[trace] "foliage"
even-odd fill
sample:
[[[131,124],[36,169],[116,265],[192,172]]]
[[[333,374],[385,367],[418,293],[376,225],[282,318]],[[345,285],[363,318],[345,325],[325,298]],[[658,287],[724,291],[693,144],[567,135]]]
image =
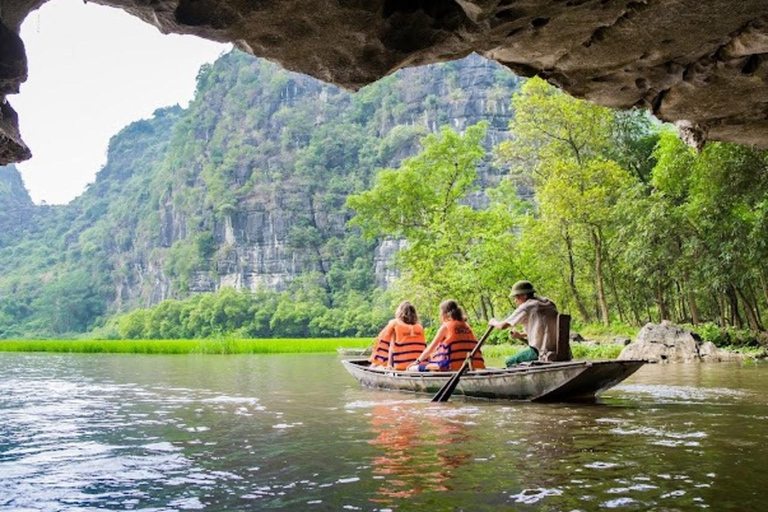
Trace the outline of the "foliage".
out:
[[[346,302],[331,307],[324,302],[326,298],[325,291],[311,276],[296,281],[288,291],[280,292],[262,290],[257,292],[239,291],[232,288],[223,288],[217,292],[194,296],[181,300],[168,299],[148,309],[139,309],[113,318],[110,322],[116,337],[122,339],[179,339],[224,336],[269,338],[274,337],[327,337],[374,336],[391,316],[394,307],[372,309],[370,300],[361,296],[351,295]]]
[[[423,150],[417,156],[404,160],[400,168],[380,171],[373,189],[349,197],[346,204],[358,213],[350,225],[361,227],[367,237],[404,239],[408,245],[398,253],[398,263],[404,274],[399,284],[400,295],[417,299],[431,311],[445,298],[454,297],[474,312],[485,310],[493,295],[506,294],[505,287],[512,283],[499,282],[500,275],[511,275],[505,255],[512,251],[512,231],[516,223],[516,216],[522,207],[512,190],[489,191],[487,208],[475,208],[468,204],[477,190],[477,167],[485,155],[482,144],[487,126],[483,123],[470,127],[461,135],[446,127],[439,134],[429,135],[422,140]]]
[[[750,348],[764,347],[768,346],[768,337],[765,333],[759,334],[753,331],[746,329],[739,329],[728,326],[719,326],[713,323],[706,323],[693,328],[701,338],[703,342],[713,342],[717,347],[724,348]]]
[[[173,299],[152,314],[164,317],[163,321],[142,320],[141,312],[130,323],[132,337],[150,323],[153,337],[193,332],[198,337],[231,330],[200,311],[187,315],[178,301],[263,272],[266,286],[282,289],[290,279],[271,277],[272,269],[258,265],[290,267],[291,276],[301,276],[288,292],[296,303],[271,293],[253,321],[247,321],[247,335],[258,336],[281,332],[304,336],[314,333],[372,333],[391,315],[392,306],[377,285],[373,270],[377,241],[363,239],[359,230],[345,227],[351,215],[344,202],[348,194],[368,189],[379,168],[395,165],[418,150],[419,139],[451,120],[453,107],[447,95],[435,94],[445,84],[458,89],[458,74],[473,60],[399,72],[353,94],[283,69],[235,50],[199,70],[196,96],[188,108],[159,109],[151,118],[132,123],[110,140],[107,162],[84,194],[65,207],[33,206],[15,169],[0,170],[0,229],[0,329],[0,336],[61,337],[90,329],[107,330],[106,317]],[[487,63],[495,96],[487,108],[501,107],[517,85],[517,79],[502,67]],[[273,253],[277,262],[252,259],[252,248]],[[188,318],[189,326],[174,325],[177,318]],[[414,99],[431,95],[428,105]]]
[[[509,125],[514,138],[496,147],[496,162],[509,167],[510,179],[483,190],[478,202],[476,164],[482,157],[479,126],[460,134],[447,130],[423,140],[424,152],[403,162],[399,169],[383,171],[371,190],[349,197],[348,205],[358,212],[352,222],[370,236],[406,239],[407,244],[397,258],[404,275],[395,290],[396,296],[412,298],[433,310],[444,297],[456,297],[478,321],[512,308],[504,295],[512,281],[523,278],[533,281],[539,292],[552,297],[563,311],[575,310],[576,320],[587,324],[593,334],[633,334],[637,327],[648,321],[713,322],[728,329],[761,331],[768,303],[767,253],[768,201],[768,153],[730,144],[709,143],[699,155],[683,144],[672,129],[660,126],[638,112],[619,113],[574,99],[537,79],[527,81],[512,100],[516,116]],[[514,185],[521,191],[532,190],[534,201],[529,205],[514,199]],[[455,154],[466,156],[459,164]]]
[[[765,196],[768,192],[768,154],[747,147],[712,142],[699,154],[683,144],[672,129],[661,127],[640,113],[619,113],[575,100],[537,80],[529,80],[512,100],[518,116],[509,125],[516,138],[497,147],[497,160],[510,166],[511,174],[519,185],[533,187],[537,209],[523,225],[517,246],[520,272],[550,294],[562,307],[575,309],[579,320],[590,323],[599,318],[607,330],[617,331],[615,326],[667,319],[697,324],[706,320],[733,327],[763,330],[762,316],[768,306],[768,285],[766,281],[766,245],[763,233],[768,224]]]
[[[492,165],[487,150],[502,127],[480,124],[455,131],[445,125],[462,125],[452,101],[464,97],[461,62],[390,76],[352,95],[234,51],[200,70],[196,97],[187,110],[172,106],[127,127],[110,140],[107,163],[84,194],[67,206],[33,205],[15,168],[0,169],[0,338],[73,336],[91,329],[108,337],[145,338],[371,336],[390,318],[398,299],[415,301],[426,326],[435,329],[438,302],[452,296],[464,306],[477,330],[490,318],[505,316],[514,308],[506,293],[514,280],[527,279],[595,335],[625,334],[646,322],[666,319],[698,326],[719,345],[753,344],[757,337],[746,332],[764,331],[768,300],[768,152],[712,141],[699,154],[682,144],[674,130],[637,111],[619,113],[572,98],[539,79],[530,79],[512,96],[510,138],[494,148]],[[388,243],[397,243],[399,279],[385,291],[376,276],[377,250]],[[518,87],[519,80],[497,68],[487,101],[506,101]],[[258,291],[237,291],[221,286],[228,282]],[[505,343],[505,334],[495,332],[490,343]]]

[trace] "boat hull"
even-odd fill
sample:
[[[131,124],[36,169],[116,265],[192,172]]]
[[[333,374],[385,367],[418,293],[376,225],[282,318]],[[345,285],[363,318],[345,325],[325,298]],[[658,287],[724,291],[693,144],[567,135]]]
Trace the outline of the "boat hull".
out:
[[[588,400],[624,380],[638,370],[647,361],[639,360],[623,360],[619,361],[577,361],[523,365],[508,369],[488,369],[469,372],[462,376],[454,394],[490,399],[552,401]],[[395,371],[370,367],[368,361],[348,360],[341,362],[350,374],[366,387],[435,394],[455,372],[417,372]]]

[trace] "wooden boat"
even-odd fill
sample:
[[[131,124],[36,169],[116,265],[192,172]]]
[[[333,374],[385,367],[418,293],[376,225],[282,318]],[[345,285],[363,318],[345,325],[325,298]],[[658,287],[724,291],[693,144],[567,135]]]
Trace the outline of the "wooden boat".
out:
[[[519,365],[510,369],[492,368],[467,372],[462,376],[454,393],[478,398],[543,401],[589,400],[624,380],[645,364],[645,360],[613,360],[601,361],[538,362]],[[414,372],[389,370],[378,367],[372,368],[367,360],[346,360],[341,363],[362,385],[375,388],[435,394],[455,372]]]

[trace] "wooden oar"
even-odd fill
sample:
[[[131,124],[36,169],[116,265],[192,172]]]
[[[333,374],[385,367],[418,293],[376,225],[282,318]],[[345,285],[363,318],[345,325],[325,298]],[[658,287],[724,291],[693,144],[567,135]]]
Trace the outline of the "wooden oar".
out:
[[[444,384],[431,401],[434,402],[443,402],[448,401],[458,384],[461,377],[467,370],[474,356],[489,336],[494,328],[495,327],[489,326],[487,330],[483,335],[457,372]]]

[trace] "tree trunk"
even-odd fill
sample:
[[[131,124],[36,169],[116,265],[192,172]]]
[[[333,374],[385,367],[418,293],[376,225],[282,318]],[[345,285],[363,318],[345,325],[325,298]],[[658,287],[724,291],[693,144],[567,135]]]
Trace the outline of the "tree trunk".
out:
[[[750,328],[756,331],[759,331],[763,330],[758,319],[754,309],[752,305],[746,296],[740,288],[736,288],[736,292],[741,300],[744,307],[745,314]]]
[[[490,320],[489,319],[488,313],[486,307],[484,299],[482,295],[480,295],[480,303],[482,318],[486,321]]]
[[[612,263],[612,259],[608,255],[606,250],[606,255],[605,259],[608,269],[609,281],[616,305],[617,310],[619,315],[619,318],[622,323],[626,323],[626,317],[622,306],[622,302],[616,288],[615,279],[615,274],[613,270]]]
[[[682,286],[679,281],[675,281],[675,285],[677,292],[677,296],[676,305],[679,309],[676,316],[678,322],[683,324],[686,320],[687,312],[685,307],[684,294]]]
[[[603,261],[602,248],[602,238],[597,230],[592,230],[592,236],[595,249],[595,260],[596,284],[597,296],[603,323],[604,326],[609,326],[610,322],[608,309],[604,287]]]
[[[743,321],[739,312],[738,307],[738,298],[736,294],[735,290],[733,286],[729,286],[728,293],[728,297],[730,305],[731,317],[731,325],[736,327],[740,329],[743,328]]]
[[[725,301],[724,297],[720,293],[717,296],[717,304],[719,309],[720,315],[720,326],[725,327],[727,323],[727,317]]]
[[[572,241],[567,226],[564,226],[565,231],[562,235],[566,244],[569,270],[568,282],[569,288],[580,314],[584,320],[587,324],[593,320],[582,300],[577,289],[575,281],[575,266]]]
[[[767,279],[764,271],[763,271],[762,267],[759,272],[761,285],[764,296],[765,301],[767,306],[768,306],[768,277]]]
[[[492,301],[490,297],[484,296],[487,303],[488,309],[490,311],[490,315],[491,317],[495,317],[495,309],[493,305]]]
[[[701,323],[701,319],[698,307],[696,300],[695,295],[692,291],[688,290],[687,294],[688,296],[688,302],[689,308],[691,312],[691,317],[693,325],[697,326]]]
[[[690,310],[691,316],[691,320],[694,326],[698,326],[701,322],[700,314],[699,311],[695,296],[689,285],[690,281],[687,272],[684,276],[684,285],[686,292],[688,302],[688,306]]]
[[[664,291],[660,277],[657,279],[656,294],[656,300],[659,313],[659,323],[665,320],[668,320],[668,313],[664,295]]]
[[[761,309],[760,304],[760,299],[754,288],[751,283],[747,283],[750,299],[751,304],[753,304],[754,308],[759,324],[762,325]]]

